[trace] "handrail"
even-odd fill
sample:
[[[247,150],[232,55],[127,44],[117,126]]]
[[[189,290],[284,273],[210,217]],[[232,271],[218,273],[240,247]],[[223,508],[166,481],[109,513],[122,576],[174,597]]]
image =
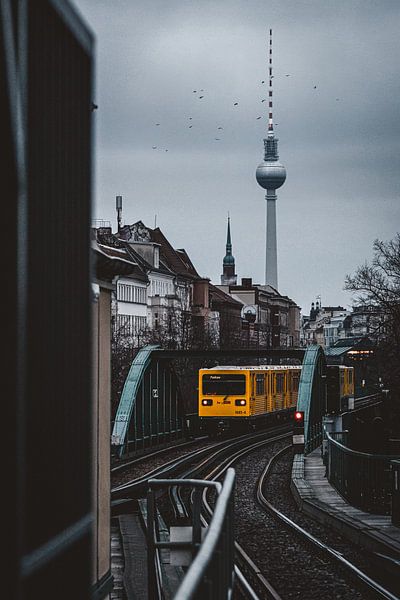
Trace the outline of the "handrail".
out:
[[[391,460],[400,459],[398,454],[393,455],[385,454],[374,454],[363,452],[356,450],[352,449],[340,442],[333,438],[347,432],[338,432],[327,432],[325,433],[328,440],[329,440],[335,445],[340,448],[346,453],[363,458],[366,458],[370,460]]]
[[[195,596],[204,574],[213,557],[222,533],[229,504],[231,500],[233,492],[235,480],[235,473],[234,469],[230,467],[227,471],[222,488],[217,500],[212,518],[207,529],[206,537],[200,547],[199,551],[188,570],[173,600],[191,600]]]
[[[233,495],[235,480],[235,472],[234,468],[228,468],[223,482],[191,479],[151,479],[148,483],[147,507],[148,558],[149,591],[156,593],[158,579],[155,566],[158,549],[189,548],[195,555],[192,562],[175,595],[173,600],[190,600],[204,595],[204,585],[208,586],[206,596],[211,592],[210,598],[228,598],[232,595],[234,571],[234,545],[232,521],[233,517]],[[156,523],[155,490],[171,486],[190,487],[198,490],[205,489],[214,489],[217,494],[214,512],[205,534],[204,538],[201,542],[201,524],[200,520],[201,506],[201,494],[195,493],[199,506],[194,506],[192,513],[192,540],[184,542],[162,541],[156,538],[157,527]],[[215,570],[216,582],[212,581],[213,575],[208,572],[210,566],[214,567],[216,563],[216,555],[221,562],[220,569]],[[221,569],[225,576],[221,580]]]
[[[325,432],[328,444],[327,461],[327,474],[330,484],[353,506],[373,514],[390,514],[392,499],[392,466],[391,461],[398,459],[399,455],[373,454],[351,449],[343,443],[335,439],[345,432]]]

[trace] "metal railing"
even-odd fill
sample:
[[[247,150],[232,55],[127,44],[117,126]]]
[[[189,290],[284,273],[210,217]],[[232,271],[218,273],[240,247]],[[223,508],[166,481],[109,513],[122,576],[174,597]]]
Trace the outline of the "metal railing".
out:
[[[391,461],[399,456],[363,453],[349,448],[345,445],[347,432],[326,432],[326,437],[328,442],[327,473],[329,481],[346,500],[353,506],[370,513],[387,515],[391,513],[392,484]]]
[[[216,600],[228,599],[232,596],[234,576],[234,541],[233,526],[234,522],[233,503],[235,479],[235,470],[229,467],[223,482],[188,479],[150,479],[147,500],[148,571],[149,598],[157,598],[162,588],[159,551],[163,549],[189,551],[192,558],[191,563],[175,595],[173,600],[195,600],[199,599]],[[161,541],[157,524],[156,491],[174,485],[194,489],[194,503],[192,509],[192,520],[190,541]],[[203,542],[201,520],[202,498],[205,488],[214,489],[217,495],[213,516],[206,530]]]

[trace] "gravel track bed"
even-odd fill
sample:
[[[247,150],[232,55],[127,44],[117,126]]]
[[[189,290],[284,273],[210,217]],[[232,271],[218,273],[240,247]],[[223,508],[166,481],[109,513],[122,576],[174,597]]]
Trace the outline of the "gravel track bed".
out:
[[[366,591],[360,592],[338,566],[312,550],[296,536],[281,525],[255,502],[255,492],[257,481],[268,460],[280,449],[287,445],[287,441],[282,441],[251,453],[235,465],[236,475],[235,522],[235,538],[254,561],[284,600],[300,599],[319,600],[324,597],[351,600],[376,600],[376,595]],[[268,482],[268,495],[264,492],[269,501],[294,520],[295,513],[298,523],[321,539],[331,542],[323,528],[297,511],[289,488],[291,472],[292,457],[291,453],[282,460],[278,462],[274,469],[275,473]],[[333,537],[339,539],[342,548],[351,546],[336,534],[332,533]]]
[[[186,447],[176,448],[178,447],[173,447],[168,451],[162,454],[153,457],[151,456],[146,456],[140,457],[140,461],[132,465],[126,467],[123,471],[112,474],[111,481],[112,488],[121,485],[146,474],[168,462],[182,457],[194,451],[210,446],[214,442],[211,440],[203,440]]]
[[[361,549],[346,538],[340,535],[336,530],[324,526],[298,510],[297,506],[290,491],[290,485],[293,456],[291,452],[282,456],[274,465],[269,478],[263,490],[264,495],[271,503],[282,511],[287,516],[316,537],[339,552],[347,559],[354,564],[360,569],[371,576],[385,586],[384,580],[380,579],[373,559],[366,549]]]

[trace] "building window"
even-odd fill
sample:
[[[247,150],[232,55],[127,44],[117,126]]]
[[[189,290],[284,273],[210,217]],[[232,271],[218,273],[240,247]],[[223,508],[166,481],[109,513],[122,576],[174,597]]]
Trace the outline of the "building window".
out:
[[[141,287],[129,284],[124,284],[118,283],[117,288],[117,301],[145,304],[147,303],[146,293],[146,289]]]
[[[131,337],[139,334],[142,330],[146,328],[146,317],[133,315],[129,315],[117,314],[117,330],[120,335],[127,337]]]

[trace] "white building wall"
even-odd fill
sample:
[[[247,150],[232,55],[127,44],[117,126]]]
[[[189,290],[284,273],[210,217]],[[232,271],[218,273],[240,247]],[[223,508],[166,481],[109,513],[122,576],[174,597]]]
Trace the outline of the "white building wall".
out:
[[[118,279],[116,287],[117,312],[116,317],[116,325],[117,331],[123,335],[128,337],[137,335],[147,327],[147,305],[148,299],[147,284],[141,281],[130,278],[122,277]]]

